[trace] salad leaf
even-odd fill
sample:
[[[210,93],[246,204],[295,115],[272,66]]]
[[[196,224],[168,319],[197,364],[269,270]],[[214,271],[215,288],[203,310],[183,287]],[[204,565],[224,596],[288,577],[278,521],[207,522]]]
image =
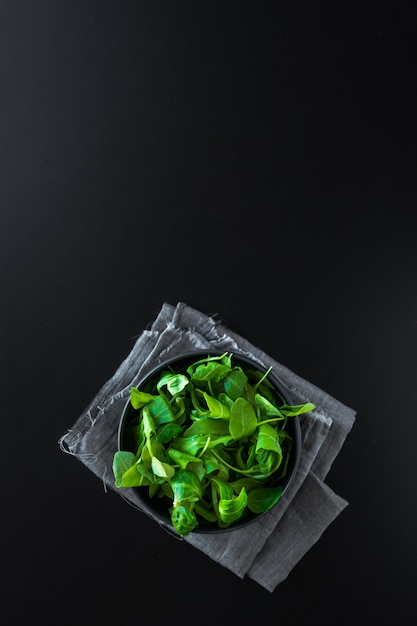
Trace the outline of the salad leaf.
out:
[[[203,392],[203,395],[208,407],[209,411],[209,416],[212,418],[222,418],[224,419],[230,417],[230,412],[228,407],[217,399],[211,396],[205,392]]]
[[[192,472],[186,469],[182,469],[177,471],[171,481],[171,485],[174,495],[174,507],[185,501],[192,502],[198,501],[202,495],[202,486],[196,475]]]
[[[148,404],[153,400],[155,396],[151,394],[141,391],[135,387],[131,387],[130,401],[134,409],[138,409]]]
[[[123,476],[131,467],[135,465],[137,460],[135,455],[131,452],[127,451],[117,451],[114,456],[113,461],[113,471],[115,478],[115,485],[118,487],[122,486],[123,480]]]
[[[277,503],[281,496],[283,489],[281,485],[276,487],[266,487],[254,489],[248,493],[247,506],[254,513],[262,513],[272,508]]]
[[[173,526],[177,531],[180,535],[184,536],[189,534],[198,525],[198,521],[195,513],[193,509],[189,509],[184,505],[180,505],[172,507],[171,512],[171,521]]]
[[[236,368],[227,375],[224,380],[224,390],[227,395],[231,400],[235,400],[243,395],[248,378],[241,368]]]
[[[188,386],[190,381],[188,377],[182,374],[175,374],[168,372],[160,378],[157,387],[158,392],[161,392],[162,387],[166,386],[167,390],[172,396],[176,395],[180,393]]]
[[[229,430],[232,437],[236,440],[238,440],[253,434],[257,428],[258,422],[254,408],[252,404],[242,397],[240,397],[235,400],[230,412]]]

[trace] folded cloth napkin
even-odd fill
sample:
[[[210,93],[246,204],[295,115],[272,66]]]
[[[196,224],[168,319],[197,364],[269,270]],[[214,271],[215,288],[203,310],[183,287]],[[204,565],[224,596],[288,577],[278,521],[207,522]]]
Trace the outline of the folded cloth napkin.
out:
[[[297,563],[317,541],[328,526],[349,503],[325,485],[324,480],[355,421],[356,412],[314,385],[300,377],[226,326],[216,315],[208,316],[180,301],[176,306],[164,302],[154,322],[136,340],[131,351],[112,376],[103,386],[77,421],[59,440],[61,450],[75,456],[130,504],[153,518],[151,511],[145,509],[138,499],[134,489],[116,489],[112,469],[113,456],[118,446],[118,431],[119,421],[131,389],[145,375],[163,360],[197,349],[219,349],[249,356],[265,368],[272,366],[286,393],[289,402],[293,404],[312,402],[316,407],[312,412],[300,416],[302,439],[301,460],[295,477],[278,505],[248,526],[232,531],[212,535],[192,533],[182,538],[242,579],[246,575],[271,592],[286,578]]]

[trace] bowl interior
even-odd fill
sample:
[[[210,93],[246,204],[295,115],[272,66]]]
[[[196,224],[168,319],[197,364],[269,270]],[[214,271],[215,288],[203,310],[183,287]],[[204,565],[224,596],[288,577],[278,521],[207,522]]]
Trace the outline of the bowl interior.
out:
[[[210,356],[221,356],[225,351],[203,351],[199,350],[163,361],[137,383],[137,388],[143,391],[149,391],[159,378],[161,371],[171,367],[177,372],[184,370],[195,361]],[[298,416],[293,416],[287,423],[285,430],[293,437],[293,446],[289,460],[285,478],[280,481],[283,495],[288,488],[297,469],[299,464],[301,448],[301,432]],[[149,497],[147,487],[134,487],[137,496],[147,510],[152,512],[161,522],[172,527],[169,510],[171,504],[168,498]],[[129,435],[129,424],[137,416],[139,411],[132,406],[129,399],[126,404],[119,424],[118,441],[118,450],[135,451],[133,443]],[[241,528],[258,519],[266,513],[255,514],[247,510],[241,518],[226,528],[221,528],[214,524],[200,520],[198,526],[191,532],[196,533],[214,533],[225,532]],[[252,368],[264,373],[266,370],[257,363],[244,355],[228,352],[232,355],[233,365],[241,365],[244,369]],[[268,375],[268,379],[274,386],[282,399],[282,403],[289,403],[278,381],[272,371]],[[275,506],[279,505],[279,501]]]

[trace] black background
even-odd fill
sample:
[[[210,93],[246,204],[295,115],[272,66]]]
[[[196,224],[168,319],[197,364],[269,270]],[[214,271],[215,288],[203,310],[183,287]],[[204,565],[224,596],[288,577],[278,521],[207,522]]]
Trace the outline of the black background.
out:
[[[391,620],[403,625],[416,623],[416,434],[417,268],[416,101],[415,97],[416,25],[410,4],[297,2],[31,1],[0,2],[0,200],[2,439],[2,610],[13,616],[12,623],[138,624],[146,615],[156,623],[273,619],[288,624],[349,625],[360,619],[369,623]],[[129,352],[136,338],[167,302],[183,301],[207,314],[217,313],[228,325],[281,362],[357,411],[356,422],[326,481],[349,505],[272,594],[249,579],[242,580],[187,544],[174,539],[111,492],[81,463],[60,451],[58,441]]]

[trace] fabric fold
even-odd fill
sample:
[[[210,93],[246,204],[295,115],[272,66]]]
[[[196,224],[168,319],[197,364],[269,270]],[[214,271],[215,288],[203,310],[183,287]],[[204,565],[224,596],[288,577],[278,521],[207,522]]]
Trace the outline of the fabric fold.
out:
[[[183,539],[241,578],[247,575],[271,592],[282,582],[310,547],[316,542],[327,527],[348,504],[346,500],[338,496],[323,482],[338,454],[355,421],[356,412],[313,384],[299,376],[228,327],[215,314],[208,316],[180,301],[176,306],[164,303],[153,321],[137,338],[131,350],[112,376],[98,392],[74,424],[59,440],[60,450],[74,456],[103,481],[104,485],[114,490],[130,504],[154,519],[153,513],[141,504],[134,489],[116,489],[111,465],[117,446],[119,421],[132,387],[145,375],[167,358],[181,355],[196,349],[218,349],[247,355],[265,368],[272,366],[290,402],[297,404],[309,401],[315,405],[315,410],[300,417],[302,437],[302,452],[297,474],[278,505],[252,524],[241,529],[212,535],[192,533]]]

